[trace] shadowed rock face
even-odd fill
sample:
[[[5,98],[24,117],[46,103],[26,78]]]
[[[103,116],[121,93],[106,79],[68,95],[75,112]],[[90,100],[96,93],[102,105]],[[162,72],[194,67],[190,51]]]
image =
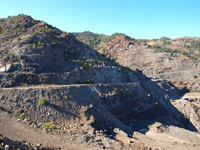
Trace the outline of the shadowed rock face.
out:
[[[141,128],[145,128],[148,124],[156,121],[160,121],[166,124],[178,126],[186,128],[190,130],[195,130],[194,126],[190,123],[190,126],[185,124],[183,115],[174,108],[169,101],[169,97],[176,99],[178,95],[176,94],[177,90],[168,89],[173,95],[169,94],[167,98],[165,96],[165,91],[158,87],[157,83],[148,80],[142,84],[146,85],[151,84],[151,86],[146,86],[145,88],[138,82],[126,84],[103,84],[83,85],[53,86],[36,87],[30,88],[25,87],[17,88],[3,89],[1,93],[3,95],[1,102],[4,109],[13,113],[18,116],[21,110],[25,113],[26,117],[37,122],[41,121],[42,123],[52,121],[58,124],[62,124],[71,118],[77,118],[81,119],[81,115],[80,111],[83,106],[85,108],[84,112],[89,116],[94,116],[94,121],[92,124],[96,129],[100,130],[104,129],[111,133],[114,128],[119,128],[130,134],[132,132],[128,126],[133,126],[133,130],[138,130]],[[44,107],[40,102],[40,97],[45,97],[48,102]],[[11,98],[11,102],[7,100]],[[146,125],[142,123],[142,121],[146,123]]]

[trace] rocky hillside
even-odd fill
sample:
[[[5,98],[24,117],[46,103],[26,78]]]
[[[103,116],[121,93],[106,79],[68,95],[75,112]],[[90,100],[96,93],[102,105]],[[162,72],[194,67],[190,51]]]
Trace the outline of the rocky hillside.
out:
[[[90,83],[125,83],[138,80],[134,74],[137,74],[137,71],[133,72],[127,71],[130,69],[121,67],[114,62],[112,62],[107,58],[103,56],[86,45],[76,40],[76,39],[72,34],[60,31],[60,30],[53,27],[44,22],[34,20],[29,16],[20,15],[15,17],[0,20],[1,23],[5,28],[3,33],[0,38],[1,42],[0,46],[1,58],[1,66],[0,70],[1,84],[2,87],[19,86],[37,84],[61,84]]]
[[[136,40],[129,37],[125,35],[116,35],[112,40],[107,43],[101,40],[96,46],[96,50],[112,60],[114,60],[121,65],[129,68],[133,70],[136,68],[142,70],[145,75],[152,77],[160,78],[165,79],[172,81],[177,85],[181,87],[185,86],[192,91],[199,91],[199,83],[198,85],[199,75],[198,71],[200,68],[199,62],[200,56],[199,50],[200,48],[200,38],[185,37],[172,40],[166,37],[163,37],[159,39],[149,40]],[[78,40],[82,40],[85,35],[80,34],[81,38]]]
[[[174,130],[174,126],[184,128],[192,138],[186,144],[186,148],[190,147],[196,142],[192,139],[197,136],[190,131],[198,132],[200,128],[198,121],[200,115],[184,115],[184,112],[178,111],[182,106],[176,108],[171,101],[181,98],[185,90],[177,88],[169,82],[162,80],[154,79],[146,77],[140,70],[129,67],[121,62],[119,56],[131,52],[140,52],[140,49],[148,49],[153,51],[152,47],[148,46],[144,41],[132,39],[122,34],[115,34],[109,37],[105,36],[96,36],[98,51],[83,43],[77,40],[73,34],[64,32],[42,21],[35,20],[29,16],[23,15],[17,16],[0,19],[0,23],[4,28],[4,32],[0,36],[0,63],[0,83],[1,87],[0,92],[0,124],[5,128],[0,128],[1,136],[11,136],[12,141],[24,140],[32,144],[26,144],[30,147],[37,143],[49,146],[66,148],[65,142],[73,143],[76,145],[83,144],[88,150],[91,145],[100,149],[139,149],[143,148],[150,149],[155,146],[148,141],[143,142],[144,138],[140,136],[136,139],[133,133],[137,131],[144,135],[151,130],[150,126],[158,122],[167,130],[169,126]],[[169,136],[176,137],[178,146],[184,140],[170,132]],[[21,133],[19,129],[27,134],[34,133],[33,138],[28,138]],[[49,142],[42,141],[38,141],[37,136],[45,139]],[[7,127],[6,122],[11,122],[12,127]],[[45,137],[49,134],[53,134],[52,138]],[[192,147],[195,149],[200,145],[196,145]],[[55,139],[55,144],[50,140]],[[164,145],[168,144],[166,140]],[[19,124],[15,122],[18,120]],[[19,134],[12,134],[16,132]]]

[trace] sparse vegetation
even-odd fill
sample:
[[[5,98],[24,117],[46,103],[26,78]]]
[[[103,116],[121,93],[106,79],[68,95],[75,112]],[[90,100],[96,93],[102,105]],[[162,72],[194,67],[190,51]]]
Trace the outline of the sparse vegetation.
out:
[[[162,47],[158,45],[153,45],[152,48],[155,49],[155,52],[167,52],[176,53],[179,51],[177,49],[173,49]]]

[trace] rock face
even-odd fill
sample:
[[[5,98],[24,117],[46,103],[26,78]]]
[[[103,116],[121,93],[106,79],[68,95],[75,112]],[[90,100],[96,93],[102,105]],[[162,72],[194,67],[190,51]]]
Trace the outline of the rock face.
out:
[[[191,123],[195,125],[196,128],[199,132],[200,128],[199,124],[200,118],[200,114],[199,103],[197,102],[192,103],[185,100],[178,100],[173,102],[175,103],[173,104],[184,116],[186,118],[189,120],[190,120]]]

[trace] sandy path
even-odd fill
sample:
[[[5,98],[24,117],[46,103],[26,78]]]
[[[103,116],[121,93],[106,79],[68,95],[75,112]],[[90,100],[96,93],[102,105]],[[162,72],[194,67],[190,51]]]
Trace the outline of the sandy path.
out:
[[[50,84],[46,85],[38,85],[28,86],[22,87],[24,86],[20,87],[14,87],[4,88],[0,88],[3,90],[7,90],[11,89],[12,91],[12,89],[21,90],[36,89],[51,88],[55,88],[70,87],[77,87],[86,86],[101,85],[121,85],[134,84],[132,83],[97,83],[95,84],[76,84],[60,85],[52,84],[48,85]]]

